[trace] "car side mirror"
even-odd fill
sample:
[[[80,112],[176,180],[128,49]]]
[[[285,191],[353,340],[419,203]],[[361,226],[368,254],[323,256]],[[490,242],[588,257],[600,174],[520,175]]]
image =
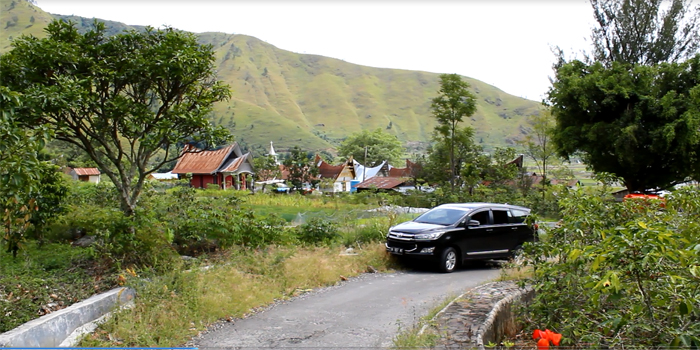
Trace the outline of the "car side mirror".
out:
[[[480,226],[480,222],[476,220],[469,220],[467,224],[468,227]]]

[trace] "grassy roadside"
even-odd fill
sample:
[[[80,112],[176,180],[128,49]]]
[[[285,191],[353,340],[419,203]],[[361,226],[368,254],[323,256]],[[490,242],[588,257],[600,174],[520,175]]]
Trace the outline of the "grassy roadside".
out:
[[[257,308],[265,307],[276,300],[293,297],[314,288],[336,284],[343,280],[367,271],[370,265],[379,272],[391,270],[395,264],[385,252],[382,244],[374,244],[355,250],[356,255],[345,255],[344,248],[320,247],[270,247],[263,249],[236,249],[227,251],[209,263],[212,268],[202,269],[203,265],[195,266],[188,270],[173,271],[149,283],[136,274],[127,277],[127,284],[135,287],[138,291],[135,307],[120,312],[79,344],[83,347],[165,347],[183,344],[211,324],[220,320],[240,318]]]

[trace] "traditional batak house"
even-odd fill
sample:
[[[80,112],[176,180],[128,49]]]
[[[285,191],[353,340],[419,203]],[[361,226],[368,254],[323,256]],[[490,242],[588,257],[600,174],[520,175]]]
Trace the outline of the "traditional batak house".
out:
[[[74,168],[68,173],[72,176],[73,180],[80,181],[90,182],[96,184],[100,182],[101,172],[96,168]]]
[[[203,151],[191,145],[186,145],[183,151],[183,155],[178,161],[175,167],[171,172],[180,176],[180,178],[187,174],[192,174],[190,182],[191,186],[197,188],[205,188],[210,184],[218,185],[221,189],[234,189],[241,190],[252,189],[254,169],[252,163],[252,157],[249,153],[243,154],[238,143],[234,143],[222,149]]]
[[[334,166],[327,163],[317,155],[315,159],[315,163],[319,171],[319,179],[333,179],[333,184],[332,188],[322,189],[323,191],[336,192],[350,192],[352,183],[356,176],[356,173],[352,157],[342,164]]]

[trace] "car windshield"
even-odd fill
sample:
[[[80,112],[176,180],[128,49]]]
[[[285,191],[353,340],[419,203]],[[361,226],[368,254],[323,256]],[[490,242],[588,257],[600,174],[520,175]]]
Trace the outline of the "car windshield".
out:
[[[465,215],[466,211],[458,209],[440,208],[435,208],[423,214],[414,220],[415,222],[442,225],[451,225],[455,223]]]

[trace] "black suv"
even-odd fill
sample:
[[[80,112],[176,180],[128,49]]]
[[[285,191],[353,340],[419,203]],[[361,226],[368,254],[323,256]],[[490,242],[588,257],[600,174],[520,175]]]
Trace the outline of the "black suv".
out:
[[[390,228],[387,236],[386,249],[390,253],[407,257],[426,258],[439,262],[440,271],[451,272],[460,264],[466,260],[480,260],[512,257],[521,249],[524,242],[536,241],[536,225],[526,223],[526,219],[530,214],[529,208],[505,204],[483,203],[456,203],[440,205],[428,211],[411,221],[402,223]]]

